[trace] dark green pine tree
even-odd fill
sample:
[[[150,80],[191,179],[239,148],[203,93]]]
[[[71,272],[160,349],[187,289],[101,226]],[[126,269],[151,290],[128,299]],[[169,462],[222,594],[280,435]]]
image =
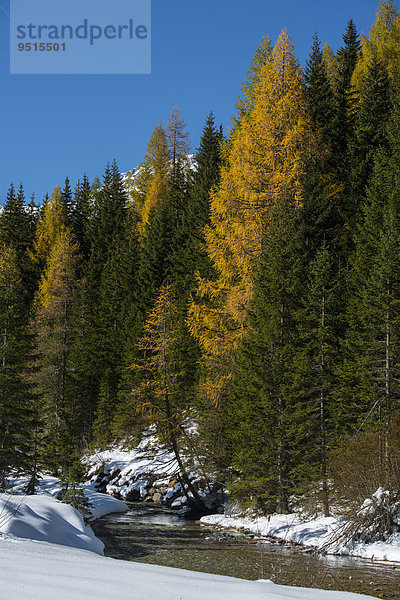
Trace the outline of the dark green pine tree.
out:
[[[79,244],[81,252],[84,262],[86,262],[90,253],[90,221],[92,206],[92,192],[89,180],[86,174],[84,174],[82,181],[77,181],[71,213],[71,227]]]
[[[302,204],[295,216],[296,224],[294,234],[301,249],[299,260],[303,260],[303,267],[306,272],[308,266],[314,259],[324,241],[335,251],[337,265],[346,260],[346,232],[344,218],[341,212],[342,188],[332,172],[331,152],[326,146],[318,132],[308,134],[303,143],[303,171],[301,179],[302,193]]]
[[[210,222],[210,191],[218,185],[222,160],[222,150],[223,136],[221,128],[217,129],[215,126],[214,115],[210,113],[205,124],[199,147],[195,156],[197,168],[194,177],[190,203],[190,215],[192,252],[196,257],[197,263],[196,268],[203,277],[212,277],[212,267],[205,248],[204,231],[204,227]]]
[[[344,360],[339,372],[340,378],[336,420],[340,432],[352,432],[366,423],[385,420],[398,405],[397,376],[396,372],[399,356],[398,337],[398,306],[399,300],[398,273],[400,257],[398,253],[399,211],[400,201],[398,183],[400,176],[400,109],[396,104],[388,126],[389,149],[380,148],[377,153],[373,174],[367,192],[362,221],[356,235],[349,280],[350,294],[347,318],[348,329],[343,348]]]
[[[341,209],[342,197],[342,187],[339,183],[334,155],[336,107],[334,94],[331,86],[317,35],[315,35],[311,54],[305,70],[306,90],[306,109],[311,120],[312,132],[307,135],[304,141],[302,186],[303,200],[301,210],[297,212],[298,224],[296,230],[307,270],[307,264],[313,261],[316,253],[324,241],[334,247],[338,258],[344,250],[344,241],[345,223]]]
[[[28,381],[28,364],[31,359],[31,341],[26,323],[26,300],[24,283],[20,268],[17,250],[2,243],[0,247],[0,334],[1,338],[0,351],[0,491],[5,491],[6,478],[12,471],[28,473],[32,466],[30,459],[32,455],[31,443],[34,429],[33,396]]]
[[[337,53],[338,65],[338,72],[335,90],[335,100],[336,108],[335,113],[333,137],[334,137],[333,150],[333,158],[337,173],[340,180],[346,182],[348,178],[349,164],[349,144],[353,134],[356,114],[354,94],[351,85],[351,80],[361,49],[359,38],[354,22],[350,20],[343,36],[344,46],[339,49]],[[350,209],[345,203],[345,212],[348,213]]]
[[[339,49],[338,52],[339,65],[338,84],[344,91],[350,89],[352,76],[358,60],[361,49],[358,32],[354,22],[351,18],[346,26],[346,30],[343,36],[344,46]]]
[[[154,210],[150,218],[143,245],[140,268],[140,282],[143,311],[146,312],[150,307],[159,288],[165,284],[172,284],[172,289],[184,306],[193,283],[196,264],[196,257],[192,251],[193,214],[191,210],[191,175],[183,168],[182,163],[178,160],[171,175],[167,189],[159,207]]]
[[[83,308],[88,327],[86,347],[82,352],[86,365],[84,378],[87,397],[88,414],[96,412],[95,430],[98,434],[97,442],[103,444],[110,440],[110,428],[112,416],[118,404],[118,391],[126,346],[135,334],[135,324],[137,316],[135,295],[137,291],[136,276],[137,252],[137,242],[133,234],[134,226],[129,217],[127,206],[127,197],[117,165],[114,160],[113,165],[106,168],[103,185],[94,192],[93,216],[90,224],[91,238],[91,250],[86,269],[86,282],[85,299]]]
[[[8,191],[6,203],[0,216],[0,244],[6,246],[15,250],[17,263],[22,277],[25,289],[25,300],[26,310],[28,311],[32,300],[34,291],[36,287],[37,274],[34,269],[30,255],[32,248],[33,237],[34,233],[32,225],[32,219],[24,203],[24,195],[22,185],[21,185],[17,194],[12,184]]]
[[[354,219],[359,213],[360,207],[365,197],[365,191],[373,170],[374,160],[378,148],[387,146],[387,139],[386,126],[391,113],[392,106],[389,80],[386,68],[375,55],[369,66],[363,82],[360,103],[353,140],[350,147],[351,167],[350,188],[349,192],[352,198],[351,203],[354,207]]]
[[[306,109],[310,117],[313,128],[321,131],[325,144],[332,144],[332,140],[334,127],[335,107],[335,101],[332,88],[327,71],[317,34],[315,34],[311,53],[305,69],[304,74],[306,85]]]
[[[293,385],[292,372],[295,338],[295,319],[299,289],[297,250],[293,247],[294,205],[288,201],[278,203],[255,281],[248,331],[239,349],[231,387],[224,410],[228,424],[225,428],[232,454],[232,465],[237,474],[229,484],[235,497],[242,501],[249,500],[263,510],[283,512],[287,511],[290,494],[297,488],[302,460],[307,460],[307,452],[303,443],[308,431],[306,410]]]
[[[65,180],[64,187],[62,191],[61,197],[63,209],[65,223],[68,227],[70,224],[71,215],[72,209],[72,193],[68,176],[67,176]]]
[[[99,357],[104,367],[100,385],[99,401],[96,421],[94,427],[95,439],[103,445],[110,441],[112,432],[112,421],[120,403],[124,400],[126,389],[124,378],[127,356],[131,356],[131,352],[137,340],[142,320],[137,293],[138,263],[138,241],[135,235],[136,229],[134,223],[127,219],[126,226],[123,237],[116,238],[108,260],[103,269],[100,290],[100,308],[98,316],[97,327],[101,342],[99,346]]]
[[[297,313],[298,333],[293,373],[294,381],[303,399],[307,417],[310,425],[308,445],[309,459],[303,470],[303,476],[306,482],[311,483],[321,482],[321,501],[325,516],[329,516],[330,509],[327,458],[332,438],[332,407],[334,400],[335,369],[338,359],[341,310],[339,300],[342,296],[337,277],[336,261],[327,245],[324,241],[307,270],[308,279],[302,298],[301,307]]]
[[[358,291],[358,297],[350,309],[358,313],[349,313],[352,325],[347,336],[346,357],[341,373],[340,406],[346,417],[347,430],[352,432],[368,428],[373,424],[378,425],[382,433],[377,437],[376,456],[382,466],[381,474],[382,478],[381,484],[385,486],[386,458],[386,450],[387,436],[393,415],[400,409],[400,319],[400,221],[397,192],[394,205],[393,196],[385,211],[382,230],[377,233],[378,251],[373,260],[369,276]]]

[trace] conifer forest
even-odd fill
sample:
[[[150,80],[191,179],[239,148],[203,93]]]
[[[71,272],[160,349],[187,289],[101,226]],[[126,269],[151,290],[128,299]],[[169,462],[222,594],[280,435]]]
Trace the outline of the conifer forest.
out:
[[[210,112],[194,151],[181,111],[175,106],[167,123],[156,125],[140,165],[124,174],[115,162],[106,166],[103,177],[89,181],[84,167],[74,190],[67,179],[42,200],[24,197],[23,176],[3,193],[0,220],[0,492],[6,489],[7,478],[16,473],[26,476],[31,494],[44,471],[71,482],[82,478],[84,454],[116,444],[135,445],[145,431],[152,431],[178,461],[182,479],[195,499],[202,501],[188,474],[194,459],[210,482],[216,482],[244,507],[253,506],[263,513],[288,512],[302,498],[328,516],[337,501],[363,500],[381,486],[400,501],[400,13],[391,0],[382,0],[369,35],[360,35],[354,22],[349,20],[337,53],[315,35],[306,65],[301,68],[288,32],[284,29],[277,40],[263,38],[255,52],[229,130],[223,130]]]

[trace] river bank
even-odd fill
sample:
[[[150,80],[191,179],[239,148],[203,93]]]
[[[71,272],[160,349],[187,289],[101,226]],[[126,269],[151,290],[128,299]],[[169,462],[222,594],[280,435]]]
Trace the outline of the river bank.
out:
[[[205,600],[263,600],[267,597],[271,600],[345,600],[367,600],[368,596],[360,596],[345,592],[330,592],[277,585],[269,581],[245,581],[240,579],[158,566],[111,559],[99,555],[103,549],[94,546],[83,549],[79,547],[84,535],[90,543],[90,536],[81,516],[75,509],[58,501],[48,491],[33,497],[14,494],[0,494],[0,521],[2,525],[0,536],[0,600],[28,597],[32,600],[108,600],[113,597],[122,600],[140,600],[162,596],[163,600]],[[111,506],[113,499],[103,498]],[[97,499],[100,507],[102,499],[100,495]],[[115,508],[123,509],[121,505],[114,504]],[[92,543],[101,543],[95,537]]]
[[[400,533],[395,533],[386,540],[372,543],[359,542],[353,543],[340,541],[338,534],[346,523],[344,519],[336,517],[326,517],[308,518],[301,513],[296,513],[257,518],[253,516],[230,513],[228,499],[221,488],[209,486],[194,463],[190,473],[190,478],[212,513],[203,517],[200,522],[225,529],[245,530],[257,536],[273,538],[336,555],[348,555],[383,561],[400,562]],[[188,501],[177,478],[178,466],[172,454],[161,450],[155,437],[147,436],[134,448],[128,451],[118,446],[87,457],[88,479],[87,485],[93,489],[109,494],[128,502],[142,502],[161,505],[178,510],[183,515],[188,514]]]
[[[393,534],[385,541],[380,541],[372,543],[354,542],[341,542],[340,533],[347,520],[333,517],[324,517],[308,519],[303,515],[294,513],[295,514],[273,515],[258,518],[234,514],[222,514],[208,515],[201,518],[201,523],[223,529],[234,529],[249,532],[261,538],[274,538],[287,543],[292,543],[334,555],[347,555],[365,558],[371,560],[386,561],[400,563],[400,534]]]
[[[105,555],[114,558],[154,564],[252,580],[267,579],[281,585],[328,589],[368,594],[390,600],[399,600],[399,590],[400,566],[394,568],[388,564],[376,563],[347,556],[322,555],[292,544],[285,544],[271,540],[260,542],[256,536],[232,529],[223,530],[194,521],[180,518],[178,512],[159,505],[148,503],[128,503],[129,510],[125,513],[106,516],[92,523],[95,534],[105,543]]]

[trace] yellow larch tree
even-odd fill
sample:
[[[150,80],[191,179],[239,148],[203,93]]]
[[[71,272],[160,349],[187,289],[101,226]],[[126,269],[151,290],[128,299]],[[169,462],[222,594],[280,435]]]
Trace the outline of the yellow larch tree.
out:
[[[42,215],[37,225],[34,241],[33,259],[44,267],[52,250],[53,245],[58,237],[65,228],[65,218],[62,201],[62,193],[59,185],[57,185],[44,205]]]
[[[45,445],[54,451],[51,467],[64,469],[71,459],[73,432],[70,427],[80,419],[74,411],[78,403],[75,390],[72,382],[78,368],[78,363],[71,360],[71,351],[74,341],[80,330],[81,324],[75,314],[75,306],[80,285],[78,274],[80,260],[78,243],[67,227],[56,236],[47,261],[47,265],[40,281],[34,304],[34,318],[31,329],[36,336],[36,350],[37,356],[33,378],[36,389],[43,400],[45,427]]]
[[[148,144],[146,154],[142,163],[138,168],[138,173],[131,192],[131,196],[134,203],[138,221],[138,230],[140,238],[144,236],[144,231],[149,220],[149,215],[157,206],[166,188],[171,167],[171,158],[169,150],[165,131],[160,122],[154,130]]]
[[[210,400],[218,405],[230,378],[231,365],[235,350],[243,334],[252,291],[252,276],[262,251],[262,241],[268,230],[271,211],[279,197],[290,195],[297,203],[301,204],[301,143],[307,128],[304,105],[304,89],[290,38],[285,29],[271,52],[264,52],[264,60],[254,81],[252,89],[247,89],[250,111],[243,111],[232,134],[226,163],[222,170],[220,188],[211,194],[211,224],[205,229],[207,250],[218,275],[213,282],[198,277],[196,296],[190,301],[189,326],[193,335],[200,341],[205,358],[207,375],[202,392]]]
[[[362,53],[353,75],[352,82],[353,85],[359,92],[362,86],[364,77],[374,56],[380,60],[386,66],[391,81],[396,84],[400,78],[400,14],[393,0],[381,0],[377,12],[376,19],[368,35],[362,37]]]

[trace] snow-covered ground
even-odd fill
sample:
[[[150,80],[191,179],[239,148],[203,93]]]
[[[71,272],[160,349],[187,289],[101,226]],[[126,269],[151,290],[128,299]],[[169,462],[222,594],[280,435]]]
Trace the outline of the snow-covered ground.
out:
[[[28,538],[32,540],[43,541],[77,548],[103,554],[104,545],[99,539],[95,537],[90,526],[85,524],[81,514],[71,506],[61,502],[55,498],[60,489],[58,479],[49,477],[42,480],[39,494],[32,496],[12,494],[0,494],[0,533],[8,537]],[[112,497],[89,490],[85,490],[85,494],[91,504],[92,518],[97,518],[113,512],[123,512],[128,509],[125,503]]]
[[[16,539],[9,540],[0,538],[0,600],[16,600],[23,597],[33,600],[137,600],[162,598],[162,600],[356,600],[369,600],[369,596],[341,592],[323,591],[301,588],[282,586],[266,581],[255,582],[170,568],[104,558],[90,552],[36,541]]]
[[[93,534],[89,526],[85,525],[81,516],[74,508],[60,502],[54,497],[59,489],[59,482],[53,478],[43,478],[39,495],[33,496],[10,494],[0,494],[0,600],[15,600],[22,597],[31,600],[140,600],[159,597],[165,600],[339,600],[366,599],[369,597],[343,592],[336,592],[281,586],[268,581],[251,582],[239,579],[111,559],[100,556],[104,546]],[[94,506],[94,514],[98,516],[110,512],[125,510],[126,506],[123,502],[91,490],[84,491]],[[14,489],[20,491],[23,481],[15,481]]]
[[[341,519],[331,517],[306,520],[297,514],[275,515],[268,517],[253,518],[226,514],[227,515],[210,515],[202,518],[201,523],[226,528],[242,529],[264,537],[278,538],[290,542],[320,549],[324,547],[328,542],[336,540],[344,523]],[[360,542],[352,545],[335,542],[329,547],[329,553],[353,555],[375,560],[400,562],[400,534],[393,534],[387,541],[365,544]]]
[[[82,517],[72,506],[60,502],[51,496],[42,495],[23,497],[25,496],[11,496],[0,494],[0,532],[7,537],[28,538],[32,540],[43,541],[74,547],[103,554],[104,545],[94,535],[90,527],[84,524]]]

